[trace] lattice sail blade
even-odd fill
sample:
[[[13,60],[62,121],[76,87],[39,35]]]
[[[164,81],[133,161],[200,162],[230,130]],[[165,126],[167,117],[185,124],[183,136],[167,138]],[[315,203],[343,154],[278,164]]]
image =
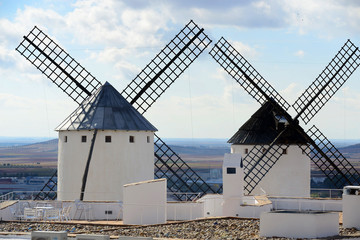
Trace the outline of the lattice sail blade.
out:
[[[296,111],[298,113],[295,119],[300,118],[307,124],[325,104],[338,90],[347,80],[360,64],[360,53],[359,48],[354,45],[349,39],[323,71],[315,80],[296,101],[292,106]]]
[[[55,171],[52,176],[51,176],[47,182],[37,194],[34,198],[34,200],[56,200],[57,196],[57,174],[57,170],[55,170]]]
[[[360,173],[354,167],[340,152],[314,125],[313,127],[309,129],[307,133],[313,140],[317,145],[329,158],[331,162],[327,161],[320,153],[319,151],[316,151],[314,147],[310,145],[306,146],[302,145],[299,145],[312,161],[324,174],[334,185],[338,189],[342,188],[346,185],[360,185]]]
[[[35,26],[27,36],[24,36],[23,40],[16,49],[21,54],[69,96],[76,102],[79,104],[92,93],[102,85],[99,81],[86,70],[66,52],[57,44],[38,28]]]
[[[154,146],[155,150],[155,178],[167,178],[167,187],[170,193],[175,193],[175,197],[176,197],[180,200],[191,200],[196,197],[200,194],[201,196],[207,193],[219,193],[221,190],[220,186],[216,189],[205,182],[189,165],[155,134]]]
[[[212,42],[204,32],[204,29],[200,28],[191,20],[166,46],[136,77],[123,91],[122,94],[140,113],[144,113],[172,84],[203,51]]]
[[[262,105],[270,99],[274,100],[287,111],[290,106],[282,96],[265,80],[245,58],[227,41],[222,37],[214,46],[210,52],[210,54],[220,65],[227,72],[247,91],[250,95]]]
[[[245,182],[244,191],[245,189],[246,194],[251,194],[252,192],[259,183],[267,174],[270,170],[280,158],[290,145],[273,144],[272,146],[266,145],[255,145],[248,153],[243,159],[243,163],[245,176],[244,180]]]

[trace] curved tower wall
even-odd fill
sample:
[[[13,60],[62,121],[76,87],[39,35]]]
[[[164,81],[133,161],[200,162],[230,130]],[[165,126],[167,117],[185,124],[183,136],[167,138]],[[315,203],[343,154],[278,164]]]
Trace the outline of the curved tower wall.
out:
[[[150,131],[99,130],[98,130],[90,164],[84,196],[84,200],[107,201],[122,201],[123,197],[123,185],[135,182],[154,179],[154,133]],[[72,200],[79,199],[83,176],[89,153],[94,130],[82,130],[78,131],[59,131],[58,168],[58,200]],[[111,137],[111,142],[105,142],[106,135]],[[86,142],[82,142],[82,136],[86,136]],[[132,138],[133,142],[129,139]]]
[[[270,196],[280,196],[303,197],[310,197],[310,185],[311,179],[310,172],[311,174],[310,158],[296,145],[290,145],[286,154],[283,154],[252,192],[251,195],[262,195],[265,193],[260,189],[262,189]],[[246,152],[251,150],[255,145],[249,145],[231,144],[231,153],[241,153],[244,159],[246,156]],[[247,174],[246,169],[246,164],[244,161],[244,169],[245,175]]]

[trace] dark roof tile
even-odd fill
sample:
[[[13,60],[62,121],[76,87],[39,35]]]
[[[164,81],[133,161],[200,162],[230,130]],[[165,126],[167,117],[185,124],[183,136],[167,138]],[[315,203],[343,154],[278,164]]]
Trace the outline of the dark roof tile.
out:
[[[90,130],[94,129],[109,130],[125,130],[148,131],[157,131],[157,129],[149,122],[124,98],[121,95],[113,86],[106,82],[103,86],[98,89],[94,94],[89,97],[66,119],[56,128],[57,131],[70,130]]]
[[[247,122],[244,123],[240,128],[228,141],[228,143],[236,144],[251,145],[267,145],[271,143],[276,137],[282,129],[277,127],[277,121],[275,116],[278,115],[271,103],[267,102],[256,111]],[[306,144],[306,140],[294,129],[292,127],[288,127],[289,129],[281,136],[277,143],[284,144]]]

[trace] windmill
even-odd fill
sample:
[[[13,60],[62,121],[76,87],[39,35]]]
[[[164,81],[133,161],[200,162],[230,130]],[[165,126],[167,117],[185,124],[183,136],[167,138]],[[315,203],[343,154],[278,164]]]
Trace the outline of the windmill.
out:
[[[203,28],[200,28],[191,20],[134,79],[120,94],[142,114],[146,112],[152,105],[174,82],[186,69],[204,50],[211,42],[211,41],[205,33]],[[102,84],[41,30],[35,26],[19,45],[16,50],[35,66],[72,99],[80,105],[85,100],[95,92]],[[191,199],[199,193],[203,194],[209,192],[215,193],[221,191],[221,189],[214,189],[210,186],[177,154],[162,140],[159,136],[155,135],[154,143],[155,167],[155,178],[167,178],[168,188],[169,192],[175,192],[174,196],[180,200],[184,200]],[[41,192],[55,189],[53,184],[56,172],[51,179],[51,183],[45,185]],[[36,197],[40,198],[54,198],[54,195],[43,194]],[[192,195],[188,193],[197,193]]]
[[[290,106],[282,96],[273,88],[231,44],[222,37],[214,46],[210,52],[210,54],[220,65],[226,71],[256,100],[263,106],[270,105],[271,109],[277,122],[283,126],[278,129],[277,135],[273,136],[267,145],[256,145],[249,151],[243,160],[245,171],[245,190],[249,195],[259,183],[268,173],[277,162],[290,145],[279,140],[285,138],[288,133],[295,132],[305,144],[298,144],[312,161],[337,188],[341,188],[345,185],[360,184],[360,174],[352,165],[320,131],[317,127],[313,126],[307,132],[298,124],[301,118],[306,125],[347,80],[360,64],[360,51],[349,39],[323,71],[295,102],[292,106],[298,114],[293,118],[288,112]]]

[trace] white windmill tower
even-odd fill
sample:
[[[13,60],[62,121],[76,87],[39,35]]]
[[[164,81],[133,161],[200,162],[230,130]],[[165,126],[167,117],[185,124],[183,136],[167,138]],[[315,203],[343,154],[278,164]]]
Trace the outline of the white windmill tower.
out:
[[[120,94],[141,114],[145,113],[156,101],[178,78],[204,50],[212,42],[205,32],[191,20],[146,66],[129,84]],[[39,28],[35,26],[23,40],[16,49],[22,55],[45,75],[65,93],[78,104],[82,105],[84,100],[93,94],[102,84]],[[199,193],[204,194],[208,192],[217,193],[221,192],[221,187],[215,188],[209,185],[175,152],[158,136],[154,133],[154,153],[155,161],[153,167],[155,171],[153,173],[155,178],[167,178],[167,189],[173,193],[174,198],[180,200],[187,200],[196,198]],[[34,199],[55,199],[54,189],[57,185],[57,171],[54,174],[40,191]],[[91,150],[87,149],[88,155],[84,176],[89,173],[89,164],[93,150],[90,145]],[[84,140],[91,142],[93,134],[84,135]],[[87,178],[85,177],[81,188],[84,193]],[[74,120],[74,126],[80,124]],[[98,126],[91,126],[95,131]],[[79,108],[79,115],[83,110]]]
[[[268,194],[272,196],[285,196],[310,197],[310,159],[298,145],[307,146],[307,141],[295,131],[289,131],[278,140],[278,144],[289,145],[289,147],[281,150],[282,155],[277,162],[257,185],[251,193],[254,194]],[[270,103],[265,103],[259,110],[254,113],[248,121],[244,123],[234,135],[228,141],[231,145],[231,153],[239,153],[246,157],[255,146],[262,146],[260,152],[265,152],[271,143],[281,131],[285,128],[286,120],[277,115]],[[257,159],[253,159],[247,164],[252,166]]]
[[[73,200],[81,198],[85,200],[122,200],[123,184],[154,179],[154,132],[158,130],[150,123],[130,104],[123,98],[119,92],[108,83],[106,83],[86,100],[62,123],[56,129],[59,133],[58,168],[58,200]]]
[[[267,194],[284,196],[310,196],[310,160],[331,182],[335,188],[341,188],[345,185],[360,184],[360,173],[354,167],[320,131],[317,127],[313,126],[306,132],[300,124],[300,118],[306,125],[347,80],[360,64],[360,50],[349,39],[315,80],[296,101],[292,106],[297,114],[293,118],[288,112],[290,106],[287,102],[256,70],[229,42],[222,37],[210,51],[210,55],[262,106],[239,130],[230,140],[232,144],[232,152],[239,152],[243,154],[245,178],[245,191],[249,194],[257,194],[256,189],[263,188]]]

